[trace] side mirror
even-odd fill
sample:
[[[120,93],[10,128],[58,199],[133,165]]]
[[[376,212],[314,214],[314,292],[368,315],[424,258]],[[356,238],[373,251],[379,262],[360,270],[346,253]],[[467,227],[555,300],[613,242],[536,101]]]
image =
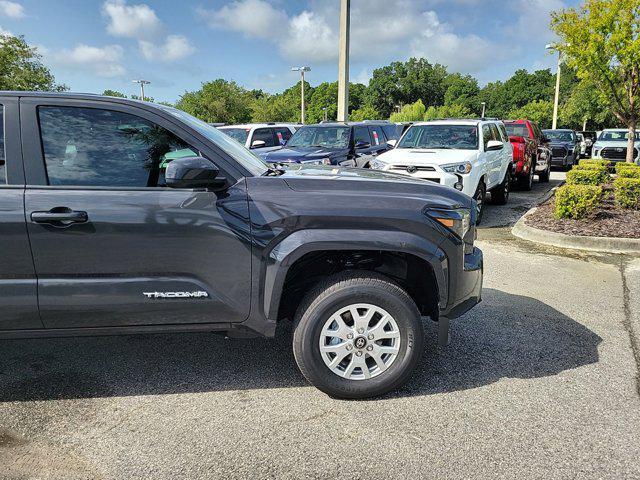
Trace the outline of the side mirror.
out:
[[[370,148],[370,146],[371,146],[369,142],[362,141],[358,141],[355,145],[355,149],[363,149]]]
[[[485,150],[488,151],[494,151],[501,150],[504,148],[504,144],[502,142],[495,140],[489,140],[487,144]]]
[[[257,148],[262,148],[266,146],[266,142],[261,140],[254,140],[251,145],[251,147],[252,149]]]
[[[218,168],[210,161],[202,157],[184,157],[173,160],[166,166],[165,177],[166,186],[173,188],[199,188],[222,189],[227,186],[227,181],[225,177],[220,177]]]
[[[391,148],[395,148],[396,144],[397,144],[397,140],[395,139],[391,139],[386,142],[389,147]]]

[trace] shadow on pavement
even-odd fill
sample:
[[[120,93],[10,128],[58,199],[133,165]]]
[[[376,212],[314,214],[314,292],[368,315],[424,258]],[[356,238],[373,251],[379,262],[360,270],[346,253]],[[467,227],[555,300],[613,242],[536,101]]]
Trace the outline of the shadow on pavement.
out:
[[[290,346],[290,330],[285,325],[276,339],[227,340],[210,334],[179,334],[57,339],[12,340],[0,341],[0,402],[163,394],[235,390],[299,387],[307,384],[296,367]],[[598,361],[597,347],[601,339],[587,328],[538,300],[485,288],[485,301],[463,317],[452,322],[452,343],[441,353],[435,352],[435,326],[427,320],[427,347],[420,366],[408,385],[390,396],[413,396],[468,389],[492,383],[502,378],[534,378],[552,375]]]

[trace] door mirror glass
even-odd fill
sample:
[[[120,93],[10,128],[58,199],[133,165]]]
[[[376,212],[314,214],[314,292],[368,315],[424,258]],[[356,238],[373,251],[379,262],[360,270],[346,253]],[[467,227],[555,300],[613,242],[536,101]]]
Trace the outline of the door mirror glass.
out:
[[[172,161],[166,166],[165,178],[166,186],[174,188],[202,188],[221,189],[227,186],[227,179],[219,176],[219,169],[210,161],[202,157],[183,157]]]
[[[366,149],[371,147],[371,144],[368,142],[362,141],[358,141],[357,143],[356,141],[355,147],[357,150],[362,149]]]
[[[251,147],[252,149],[257,148],[262,148],[266,146],[266,142],[262,140],[254,140],[251,145]]]
[[[495,140],[491,140],[487,142],[486,151],[494,151],[503,149],[504,145],[502,142]]]

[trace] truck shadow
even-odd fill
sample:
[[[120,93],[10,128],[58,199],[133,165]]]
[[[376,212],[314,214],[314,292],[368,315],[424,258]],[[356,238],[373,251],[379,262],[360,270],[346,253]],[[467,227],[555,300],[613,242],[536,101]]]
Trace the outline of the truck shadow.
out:
[[[297,369],[290,347],[290,326],[284,324],[277,339],[228,340],[209,334],[179,334],[84,338],[17,340],[0,341],[0,402],[64,399],[297,387],[308,385]],[[463,317],[452,322],[452,343],[444,352],[435,352],[435,325],[427,320],[427,347],[416,373],[405,387],[389,395],[390,397],[423,395],[468,389],[490,384],[506,377],[529,379],[548,376],[597,362],[600,337],[579,323],[538,300],[485,288],[484,302]]]

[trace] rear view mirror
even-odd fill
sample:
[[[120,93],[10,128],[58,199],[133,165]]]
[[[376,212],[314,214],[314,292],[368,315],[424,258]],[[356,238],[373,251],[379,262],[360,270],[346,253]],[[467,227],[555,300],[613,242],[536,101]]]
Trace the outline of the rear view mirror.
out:
[[[495,140],[491,140],[487,143],[485,151],[494,151],[503,149],[504,145],[502,142]]]
[[[396,146],[397,142],[397,140],[393,139],[391,139],[386,142],[387,144],[390,148],[394,148]]]
[[[266,142],[261,140],[254,140],[251,145],[251,148],[262,148],[266,146]]]
[[[183,157],[172,161],[167,165],[165,173],[165,181],[167,186],[173,188],[202,188],[221,189],[227,186],[227,179],[219,176],[219,169],[211,162],[205,158],[201,157]]]

